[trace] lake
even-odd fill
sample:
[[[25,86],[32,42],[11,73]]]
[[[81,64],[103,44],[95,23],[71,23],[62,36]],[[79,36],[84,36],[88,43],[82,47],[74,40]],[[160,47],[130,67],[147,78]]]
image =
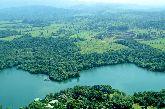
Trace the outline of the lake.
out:
[[[69,80],[65,82],[61,83],[50,81],[44,81],[44,79],[48,77],[44,75],[33,75],[25,71],[19,70],[15,68],[8,69],[1,71],[0,72],[0,102],[4,107],[8,106],[12,108],[13,109],[17,109],[21,106],[23,106],[27,105],[31,102],[36,98],[43,98],[49,93],[53,92],[57,92],[64,89],[73,87],[76,85],[99,85],[101,84],[106,85],[110,85],[114,88],[118,89],[127,93],[128,94],[133,94],[134,92],[143,91],[158,91],[164,88],[165,88],[165,73],[153,72],[140,68],[132,64],[123,64],[119,65],[116,65],[101,67],[89,70],[83,71],[81,72],[80,77],[81,78]]]

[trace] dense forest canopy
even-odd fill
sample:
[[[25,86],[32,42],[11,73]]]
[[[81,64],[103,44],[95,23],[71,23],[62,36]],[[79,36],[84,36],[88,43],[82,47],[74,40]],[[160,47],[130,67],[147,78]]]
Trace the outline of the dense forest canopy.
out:
[[[57,109],[81,109],[79,108],[86,109],[133,109],[143,109],[141,108],[148,109],[156,109],[164,108],[165,106],[165,101],[164,103],[165,97],[165,91],[163,90],[159,92],[145,92],[133,93],[135,94],[131,96],[127,95],[123,92],[117,91],[119,90],[114,89],[110,86],[100,85],[97,85],[93,86],[77,86],[71,89],[68,89],[55,94],[53,93],[48,95],[43,99],[36,99],[30,104],[26,107],[20,109],[47,109],[48,107],[50,108]]]

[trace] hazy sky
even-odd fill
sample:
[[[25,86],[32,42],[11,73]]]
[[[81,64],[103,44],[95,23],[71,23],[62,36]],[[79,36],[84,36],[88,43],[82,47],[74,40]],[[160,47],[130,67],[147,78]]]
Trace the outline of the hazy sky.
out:
[[[44,5],[59,6],[63,5],[64,6],[68,6],[80,4],[95,3],[115,3],[130,4],[145,5],[159,6],[162,5],[160,6],[165,6],[165,0],[0,0],[0,6],[1,8],[6,7],[16,6],[29,5]]]
[[[160,5],[164,4],[165,6],[165,0],[78,0],[76,1],[87,2],[98,2],[111,3],[119,3],[132,4],[146,5]]]

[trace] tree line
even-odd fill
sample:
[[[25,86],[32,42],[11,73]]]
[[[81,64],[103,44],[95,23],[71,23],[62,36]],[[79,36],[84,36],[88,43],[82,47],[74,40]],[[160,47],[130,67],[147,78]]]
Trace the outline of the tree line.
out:
[[[154,92],[152,91],[135,93],[132,95],[126,95],[125,93],[115,89],[108,85],[95,85],[93,86],[76,86],[73,88],[68,89],[61,91],[57,93],[52,93],[46,96],[44,99],[40,100],[36,100],[31,103],[26,107],[20,108],[21,109],[46,109],[49,107],[48,106],[53,109],[100,109],[134,109],[135,104],[138,105],[139,108],[143,108],[147,109],[149,107],[160,108],[164,108],[165,106],[165,90],[163,90],[159,92]]]

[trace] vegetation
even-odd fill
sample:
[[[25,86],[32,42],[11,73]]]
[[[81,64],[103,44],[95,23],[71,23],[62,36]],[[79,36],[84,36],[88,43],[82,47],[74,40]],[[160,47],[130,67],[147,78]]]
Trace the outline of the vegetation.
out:
[[[139,109],[146,108],[152,108],[150,107],[161,108],[165,108],[165,91],[163,90],[159,92],[143,92],[135,93],[134,95],[130,96],[129,96],[124,93],[112,88],[111,86],[101,85],[97,85],[93,86],[75,86],[74,88],[68,89],[65,90],[58,93],[52,94],[47,95],[43,100],[37,99],[30,104],[26,107],[20,109],[46,109],[49,107],[53,109],[81,109],[79,108],[86,109],[102,109],[100,108],[107,109],[107,108],[114,109],[138,109],[137,107],[139,107]]]
[[[67,78],[75,77],[79,76],[78,71],[76,67],[76,63],[74,59],[77,54],[78,49],[74,44],[73,42],[76,42],[80,40],[78,39],[56,38],[46,38],[48,39],[42,38],[37,38],[25,37],[27,38],[22,38],[14,40],[10,42],[1,42],[0,49],[1,49],[0,62],[1,64],[0,69],[16,66],[21,69],[23,69],[35,74],[39,73],[48,74],[50,78],[51,79],[59,81],[69,79]]]
[[[129,62],[134,63],[139,66],[142,67],[144,67],[154,71],[165,71],[165,60],[164,56],[165,58],[165,53],[157,49],[155,49],[150,46],[143,44],[138,43],[137,41],[129,40],[119,40],[118,43],[128,46],[128,47],[132,49],[130,51],[125,51],[126,56],[128,56],[128,58],[127,58]]]
[[[0,69],[3,69],[16,66],[16,67],[30,72],[36,74],[41,73],[49,75],[50,79],[54,80],[59,81],[67,80],[68,78],[79,77],[79,71],[101,66],[124,63],[133,63],[141,67],[147,68],[148,70],[165,72],[165,61],[164,40],[165,34],[163,22],[164,16],[164,12],[161,11],[155,12],[154,11],[155,15],[149,12],[139,12],[135,10],[131,10],[121,11],[113,9],[115,13],[113,13],[110,11],[106,11],[103,13],[89,11],[89,14],[84,14],[83,10],[66,10],[49,7],[26,7],[21,10],[16,10],[16,8],[9,9],[0,11],[0,15],[4,15],[0,17],[1,20],[0,25]],[[33,11],[34,9],[39,12],[36,16]],[[2,12],[8,12],[8,17]],[[23,13],[25,9],[28,13]],[[153,16],[151,18],[147,20],[149,16]],[[18,15],[17,11],[21,12]],[[156,25],[151,25],[154,23]],[[49,11],[50,13],[45,12]],[[159,14],[159,18],[157,17]]]
[[[61,37],[57,38],[45,38],[39,37],[33,38],[26,36],[28,37],[19,38],[12,41],[1,41],[0,46],[0,69],[3,69],[16,66],[17,68],[25,70],[35,74],[41,73],[43,74],[47,74],[51,80],[60,81],[67,80],[68,78],[79,77],[79,71],[96,67],[107,65],[117,64],[124,63],[134,63],[142,67],[155,71],[164,71],[165,61],[165,55],[164,53],[149,46],[141,44],[135,41],[126,41],[122,40],[115,42],[126,46],[130,48],[128,49],[111,50],[101,53],[100,51],[91,53],[82,53],[80,48],[75,44],[84,42],[84,39],[76,38]],[[113,45],[114,47],[114,43],[109,45],[109,49]]]
[[[120,44],[118,44],[114,42],[109,43],[109,40],[104,40],[94,39],[90,39],[92,40],[82,41],[78,43],[77,44],[79,48],[80,46],[81,53],[84,54],[88,54],[96,52],[97,53],[101,53],[99,54],[109,51],[114,51],[121,50],[127,47]]]
[[[13,30],[0,30],[0,34],[1,38],[9,36],[18,35],[22,34],[21,33],[17,31]]]
[[[161,38],[160,39],[150,40],[146,41],[142,41],[140,42],[148,45],[152,47],[160,50],[165,51],[165,38]]]
[[[146,10],[136,10],[109,8],[97,10],[89,7],[88,10],[84,9],[72,10],[74,9],[60,9],[51,7],[33,6],[28,7],[5,9],[0,10],[0,70],[7,68],[14,67],[28,71],[34,74],[44,74],[48,75],[50,79],[61,82],[70,78],[79,77],[80,71],[102,66],[124,63],[132,63],[144,68],[154,71],[165,72],[165,24],[165,10],[150,11]],[[52,104],[53,108],[66,108],[70,109],[75,108],[107,108],[120,109],[148,107],[159,108],[164,107],[164,89],[160,92],[150,92],[136,93],[132,96],[128,96],[121,92],[111,88],[110,86],[96,86],[90,87],[86,86],[82,87],[78,86],[77,87],[63,91],[59,93],[49,95],[44,99],[35,101],[29,105],[26,109],[42,109],[52,106],[47,104],[53,100],[58,100],[58,103]]]

